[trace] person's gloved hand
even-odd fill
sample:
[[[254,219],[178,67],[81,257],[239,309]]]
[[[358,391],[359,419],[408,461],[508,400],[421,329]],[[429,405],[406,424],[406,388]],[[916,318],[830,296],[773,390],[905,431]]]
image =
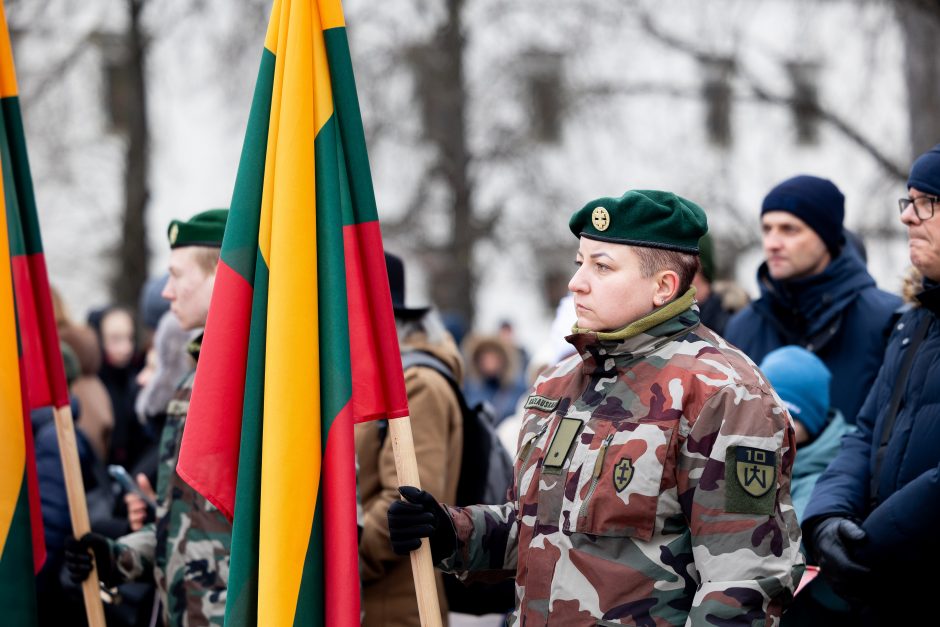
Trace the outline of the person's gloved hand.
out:
[[[106,537],[96,533],[89,532],[77,540],[70,536],[66,538],[64,557],[66,568],[73,583],[80,584],[88,577],[93,568],[92,557],[89,550],[94,554],[94,562],[97,568],[99,578],[108,588],[120,584],[122,579],[112,559],[110,544]]]
[[[411,486],[403,486],[398,489],[406,501],[396,501],[391,504],[387,513],[391,544],[396,554],[404,556],[420,547],[421,539],[427,537],[430,543],[432,558],[436,563],[450,556],[456,548],[456,534],[449,516],[445,510],[430,493]]]
[[[866,533],[856,522],[848,518],[836,516],[828,518],[817,524],[812,533],[812,543],[821,573],[839,595],[847,599],[860,598],[864,580],[871,570],[854,557],[856,548],[866,539]]]

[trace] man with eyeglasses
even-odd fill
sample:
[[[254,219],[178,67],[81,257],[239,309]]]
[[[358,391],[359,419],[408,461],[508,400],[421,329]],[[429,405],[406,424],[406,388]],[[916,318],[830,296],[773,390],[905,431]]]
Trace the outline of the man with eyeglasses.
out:
[[[814,176],[802,175],[785,180],[773,188],[763,200],[761,211],[762,242],[766,260],[757,271],[761,296],[728,321],[724,337],[758,364],[772,351],[787,345],[801,346],[817,355],[831,372],[830,396],[832,406],[840,411],[848,424],[853,424],[869,387],[877,375],[896,313],[901,304],[901,298],[878,289],[864,263],[861,251],[846,239],[843,226],[845,197],[832,181]]]
[[[935,209],[940,195],[940,144],[914,161],[908,182],[908,196],[899,200],[900,220],[908,229],[910,259],[920,278],[910,294],[910,307],[894,326],[881,370],[857,418],[858,431],[846,437],[839,454],[819,480],[808,507],[803,526],[806,545],[821,567],[821,573],[843,597],[851,600],[859,624],[926,624],[934,622],[935,575],[940,558],[940,379],[940,241],[940,220]]]

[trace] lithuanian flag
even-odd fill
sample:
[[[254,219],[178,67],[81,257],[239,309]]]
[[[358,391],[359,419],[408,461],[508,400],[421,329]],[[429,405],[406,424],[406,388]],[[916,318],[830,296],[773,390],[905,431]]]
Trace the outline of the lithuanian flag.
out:
[[[14,278],[29,277],[29,263],[24,257],[24,233],[19,221],[22,214],[32,215],[31,227],[36,227],[34,241],[38,244],[38,230],[25,151],[10,44],[3,6],[0,1],[0,168],[0,200],[5,204],[0,213],[0,441],[3,453],[0,457],[0,612],[6,625],[31,625],[37,622],[34,576],[46,558],[33,452],[26,372],[19,340],[26,344],[25,329],[18,325],[17,306],[22,298],[31,295],[14,288]],[[48,380],[44,380],[47,404],[49,396]]]
[[[180,454],[178,473],[234,521],[226,625],[350,625],[359,623],[359,597],[353,431],[355,421],[407,416],[407,404],[376,207],[340,0],[275,0],[266,38]]]

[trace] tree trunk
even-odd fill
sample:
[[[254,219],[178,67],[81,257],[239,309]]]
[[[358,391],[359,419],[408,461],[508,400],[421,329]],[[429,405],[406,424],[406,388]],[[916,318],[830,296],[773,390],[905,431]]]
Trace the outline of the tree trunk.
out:
[[[147,278],[149,254],[146,233],[146,209],[149,198],[148,176],[149,164],[149,134],[147,112],[145,67],[146,47],[140,19],[145,0],[127,0],[129,15],[127,38],[127,62],[132,107],[127,112],[126,163],[124,175],[125,206],[121,240],[118,249],[117,271],[112,280],[112,295],[115,303],[136,308],[141,289]]]
[[[459,313],[465,320],[468,328],[472,326],[477,279],[473,270],[473,251],[481,235],[473,220],[473,191],[469,173],[471,158],[467,144],[466,102],[468,96],[464,82],[464,56],[466,43],[462,27],[461,15],[464,0],[447,0],[447,19],[436,35],[430,51],[438,58],[430,61],[436,69],[436,95],[425,102],[433,102],[438,111],[429,113],[440,121],[429,130],[432,140],[439,150],[439,169],[451,194],[453,224],[448,240],[444,246],[438,263],[431,269],[431,293],[434,304],[442,311]]]
[[[905,57],[904,70],[909,99],[909,108],[911,155],[914,159],[940,141],[940,118],[937,114],[940,109],[940,57],[937,53],[937,46],[940,41],[940,3],[936,0],[898,0],[896,6],[904,43]]]

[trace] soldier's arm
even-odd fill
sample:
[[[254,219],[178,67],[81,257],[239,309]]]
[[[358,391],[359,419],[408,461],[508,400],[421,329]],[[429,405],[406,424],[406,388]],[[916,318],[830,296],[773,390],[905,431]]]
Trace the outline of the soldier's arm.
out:
[[[436,565],[442,570],[453,573],[465,581],[495,582],[515,576],[518,556],[518,526],[516,522],[516,504],[514,500],[502,505],[477,505],[466,507],[446,507],[457,535],[457,547],[455,553]]]
[[[149,523],[137,531],[122,537],[113,542],[112,549],[115,562],[119,571],[127,581],[135,580],[146,574],[152,572],[156,545],[156,537],[154,523]]]
[[[447,394],[442,394],[442,388],[433,388],[425,384],[423,377],[440,377],[428,369],[415,369],[415,373],[406,381],[418,469],[421,487],[443,503],[449,497],[443,493],[448,480],[449,448],[451,433],[451,417],[460,412],[459,405],[447,386]],[[386,438],[381,449],[378,468],[382,490],[379,498],[372,499],[364,511],[364,525],[360,548],[363,581],[371,581],[383,577],[390,566],[404,559],[393,552],[389,538],[387,511],[392,502],[399,499],[397,475],[391,438]]]
[[[681,503],[691,531],[694,558],[700,581],[688,619],[690,625],[717,624],[723,622],[767,620],[767,624],[776,624],[785,603],[789,601],[802,571],[799,526],[790,501],[789,486],[795,448],[794,433],[787,416],[770,395],[759,390],[732,385],[721,389],[705,402],[682,447],[678,465],[678,485]]]

